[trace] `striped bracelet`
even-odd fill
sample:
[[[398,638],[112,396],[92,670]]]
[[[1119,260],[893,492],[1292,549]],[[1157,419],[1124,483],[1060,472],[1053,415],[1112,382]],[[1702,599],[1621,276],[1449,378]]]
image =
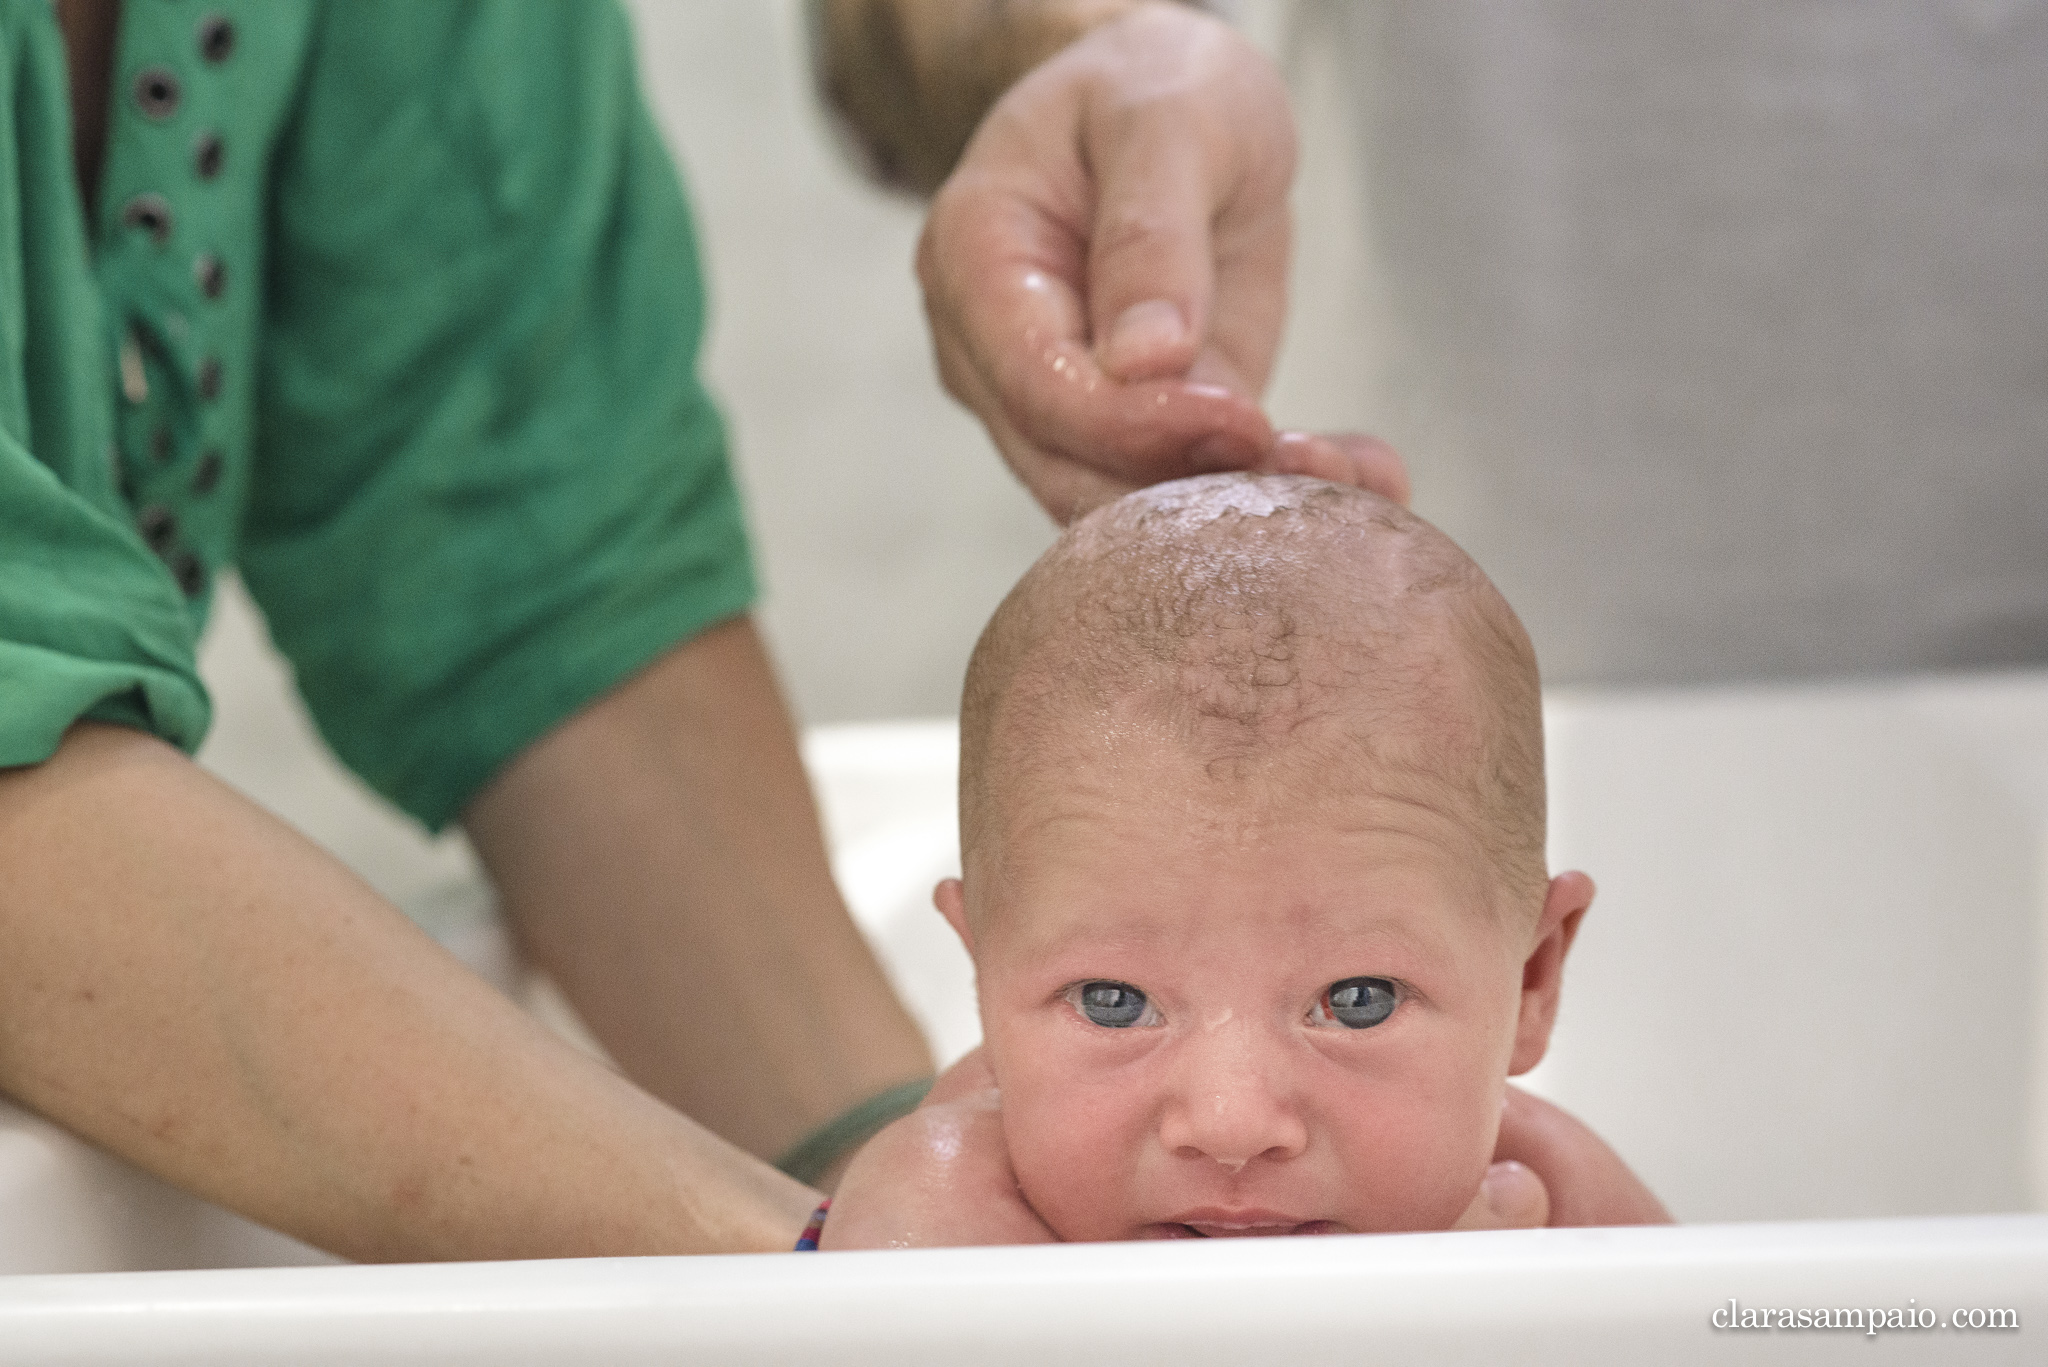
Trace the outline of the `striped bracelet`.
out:
[[[795,1245],[794,1251],[818,1251],[820,1238],[831,1203],[831,1197],[826,1197],[813,1213]]]

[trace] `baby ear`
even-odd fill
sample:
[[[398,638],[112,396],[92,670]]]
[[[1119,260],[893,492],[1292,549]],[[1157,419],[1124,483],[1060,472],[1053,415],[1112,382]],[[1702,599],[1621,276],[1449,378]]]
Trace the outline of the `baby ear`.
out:
[[[1515,1076],[1534,1068],[1545,1054],[1556,1017],[1561,988],[1563,964],[1583,918],[1595,895],[1594,882],[1584,873],[1571,870],[1551,880],[1536,931],[1536,941],[1523,967],[1521,1001],[1509,1076]]]
[[[964,902],[964,884],[960,878],[947,878],[937,883],[933,895],[934,905],[959,936],[971,958],[974,952],[973,937],[966,916]]]

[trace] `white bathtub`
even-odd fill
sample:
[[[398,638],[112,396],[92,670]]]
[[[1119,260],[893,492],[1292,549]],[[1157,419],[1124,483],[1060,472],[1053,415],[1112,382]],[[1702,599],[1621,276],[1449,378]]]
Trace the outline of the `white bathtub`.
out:
[[[1058,1348],[1137,1361],[1240,1361],[1312,1350],[1344,1360],[1403,1352],[1434,1362],[1805,1361],[1850,1350],[1915,1361],[2048,1359],[2048,1217],[1996,1214],[2041,1209],[2048,1190],[2048,913],[2048,673],[1792,689],[1550,697],[1554,863],[1588,867],[1603,889],[1573,956],[1555,1051],[1533,1080],[1612,1137],[1686,1220],[1827,1222],[1245,1244],[379,1269],[330,1267],[254,1272],[142,1272],[320,1260],[318,1254],[165,1188],[34,1118],[0,1108],[0,1273],[128,1273],[0,1278],[0,1360],[314,1361],[470,1357],[499,1361],[633,1360],[698,1348],[726,1359],[1034,1360]],[[937,722],[820,729],[806,741],[848,899],[945,1058],[977,1036],[967,962],[927,900],[931,882],[955,869],[952,727]],[[480,969],[523,991],[458,849],[401,851],[357,812],[334,841]],[[2015,1332],[1826,1333],[1713,1331],[1708,1317],[1731,1297],[1748,1306],[2016,1309]],[[243,783],[318,830],[304,795],[252,773]]]
[[[495,1364],[773,1363],[1331,1363],[1711,1365],[1831,1362],[2039,1362],[2048,1320],[2048,1217],[1974,1219],[1111,1245],[786,1256],[151,1273],[0,1279],[0,1360],[41,1362],[198,1364],[487,1362]],[[1723,1329],[1730,1309],[1908,1312],[1931,1327],[1883,1332]],[[1956,1329],[1961,1321],[2016,1323],[2017,1328]]]

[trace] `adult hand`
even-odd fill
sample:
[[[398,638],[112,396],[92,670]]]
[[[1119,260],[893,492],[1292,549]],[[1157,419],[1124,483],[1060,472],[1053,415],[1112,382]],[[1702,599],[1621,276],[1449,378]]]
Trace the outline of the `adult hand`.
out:
[[[1056,1237],[1022,1198],[1009,1162],[993,1075],[978,1048],[946,1071],[918,1110],[887,1127],[861,1148],[839,1183],[820,1244],[826,1250],[1056,1242]]]
[[[1468,1209],[1451,1227],[1456,1230],[1486,1230],[1539,1228],[1548,1225],[1551,1206],[1548,1191],[1542,1179],[1520,1161],[1496,1160],[1490,1167]]]
[[[917,258],[941,376],[949,391],[982,419],[1008,463],[1051,515],[1061,523],[1134,488],[1183,475],[1240,468],[1302,473],[1358,484],[1406,502],[1407,477],[1393,449],[1371,438],[1276,434],[1259,407],[1284,318],[1295,134],[1283,84],[1271,65],[1228,25],[1181,5],[1154,2],[1097,27],[1025,75],[991,108],[933,203]]]
[[[1495,1155],[1497,1171],[1506,1159],[1517,1162],[1538,1173],[1549,1194],[1549,1224],[1556,1226],[1604,1226],[1672,1223],[1672,1217],[1657,1198],[1612,1149],[1587,1126],[1552,1103],[1510,1086],[1507,1092]]]

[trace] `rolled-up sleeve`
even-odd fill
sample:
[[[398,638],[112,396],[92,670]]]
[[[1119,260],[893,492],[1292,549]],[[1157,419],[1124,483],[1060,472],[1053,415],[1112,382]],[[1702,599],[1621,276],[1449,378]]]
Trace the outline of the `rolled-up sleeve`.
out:
[[[101,315],[78,211],[65,109],[67,96],[61,40],[47,10],[24,6],[0,10],[0,179],[11,191],[0,195],[0,767],[39,763],[55,752],[67,728],[82,717],[147,729],[191,751],[208,728],[209,706],[194,663],[196,619],[168,572],[123,518],[110,453],[112,422]]]
[[[66,729],[81,717],[147,729],[188,750],[195,749],[206,731],[210,708],[194,667],[194,629],[181,595],[161,565],[138,544],[128,529],[62,483],[14,439],[0,433],[0,767],[41,762],[55,751]]]
[[[352,769],[431,829],[444,825],[499,766],[558,723],[678,642],[747,608],[756,590],[721,420],[696,375],[704,312],[693,233],[680,182],[637,92],[629,27],[615,4],[426,5],[355,0],[327,7],[316,31],[298,106],[276,152],[257,424],[257,472],[242,543],[242,569],[325,737]]]

